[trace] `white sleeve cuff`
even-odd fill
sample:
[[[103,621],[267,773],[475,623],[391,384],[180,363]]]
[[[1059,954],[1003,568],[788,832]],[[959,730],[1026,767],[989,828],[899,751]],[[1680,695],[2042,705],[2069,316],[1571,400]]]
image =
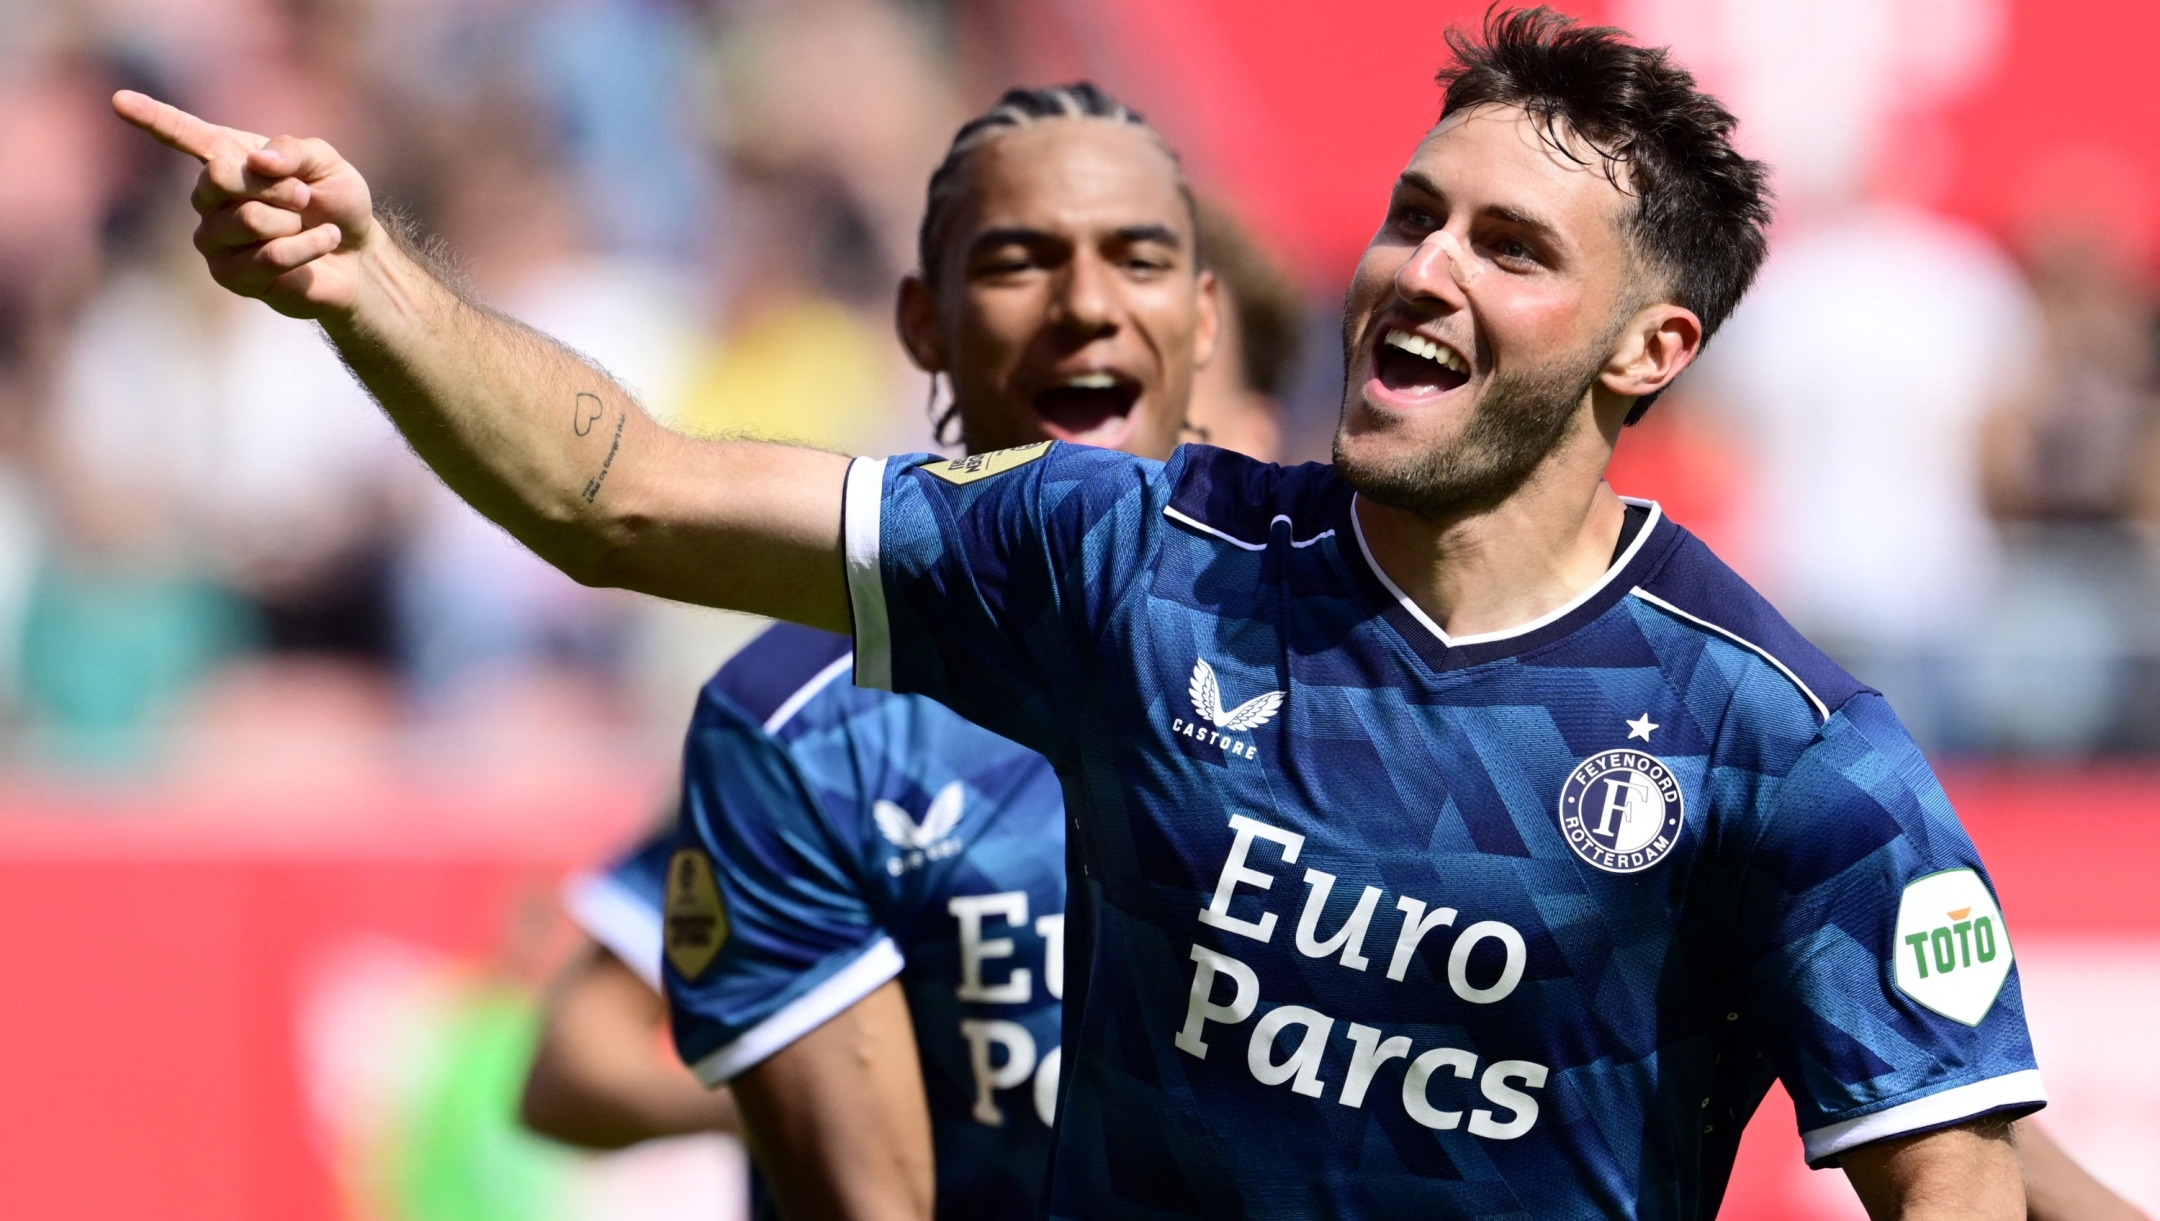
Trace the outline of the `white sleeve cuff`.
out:
[[[575,924],[629,967],[656,992],[662,992],[661,965],[663,942],[661,913],[639,895],[607,874],[583,873],[564,883],[562,903]]]
[[[717,1088],[824,1024],[900,973],[906,962],[891,937],[882,937],[847,965],[730,1043],[691,1065],[696,1075],[708,1088]]]
[[[2023,1106],[2036,1108],[2047,1101],[2038,1069],[2020,1071],[1941,1091],[1873,1113],[1828,1125],[1802,1134],[1807,1164],[1820,1169],[1845,1150],[1896,1136],[1940,1128],[1992,1112]]]
[[[890,636],[880,558],[881,515],[887,459],[863,457],[852,460],[846,477],[843,506],[843,537],[846,572],[855,629],[855,684],[867,688],[892,691]]]

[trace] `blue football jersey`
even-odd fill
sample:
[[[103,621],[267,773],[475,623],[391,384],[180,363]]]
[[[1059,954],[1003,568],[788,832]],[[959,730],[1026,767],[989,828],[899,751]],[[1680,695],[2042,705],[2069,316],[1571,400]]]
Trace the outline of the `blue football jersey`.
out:
[[[1857,1144],[2042,1104],[2006,928],[1978,856],[1924,760],[1883,701],[1812,648],[1707,549],[1653,506],[1603,578],[1565,606],[1512,630],[1451,638],[1394,587],[1363,546],[1352,491],[1327,466],[1275,467],[1196,445],[1160,464],[1100,449],[1047,444],[951,461],[924,456],[855,462],[845,492],[845,542],[861,684],[925,694],[1047,756],[1064,783],[1075,864],[1067,1078],[1049,1207],[1055,1217],[1698,1218],[1715,1213],[1744,1125],[1774,1077],[1793,1095],[1810,1162],[1822,1166]]]
[[[600,871],[576,874],[564,888],[563,903],[572,921],[658,992],[665,990],[662,978],[662,916],[668,861],[675,848],[676,832],[672,815],[666,825]]]
[[[932,1123],[939,1217],[992,1221],[1038,1217],[1058,1085],[1065,878],[1062,794],[1047,760],[924,699],[859,688],[850,680],[851,648],[847,638],[783,623],[746,645],[703,689],[686,743],[679,827],[625,857],[606,875],[573,888],[572,909],[602,943],[643,954],[668,994],[677,1050],[709,1086],[746,1071],[897,976],[913,1019]]]

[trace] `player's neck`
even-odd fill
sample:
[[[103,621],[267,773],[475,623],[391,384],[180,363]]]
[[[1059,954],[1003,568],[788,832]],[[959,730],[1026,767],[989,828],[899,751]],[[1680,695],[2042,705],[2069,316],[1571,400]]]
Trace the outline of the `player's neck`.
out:
[[[1624,522],[1625,506],[1601,477],[1608,451],[1570,445],[1550,457],[1513,496],[1489,511],[1439,522],[1359,497],[1354,508],[1366,546],[1387,577],[1451,638],[1506,630],[1534,620],[1562,606],[1597,582],[1608,568]]]

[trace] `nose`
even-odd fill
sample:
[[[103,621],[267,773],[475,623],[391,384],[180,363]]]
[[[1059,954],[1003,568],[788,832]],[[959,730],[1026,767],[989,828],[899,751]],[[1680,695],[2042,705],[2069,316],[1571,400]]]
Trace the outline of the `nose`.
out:
[[[1429,301],[1449,310],[1462,309],[1468,304],[1464,284],[1476,275],[1476,265],[1458,238],[1448,229],[1438,229],[1426,237],[1398,270],[1395,279],[1396,290],[1405,301]]]
[[[1070,261],[1059,281],[1054,303],[1054,321],[1064,330],[1090,339],[1116,330],[1119,306],[1115,277],[1104,259],[1093,252],[1083,252]]]

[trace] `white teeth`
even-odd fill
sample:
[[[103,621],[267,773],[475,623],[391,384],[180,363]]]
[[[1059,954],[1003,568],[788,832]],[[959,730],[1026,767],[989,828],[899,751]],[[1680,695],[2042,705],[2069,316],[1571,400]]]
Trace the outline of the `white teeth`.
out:
[[[1383,343],[1435,362],[1459,373],[1468,374],[1468,364],[1460,354],[1428,338],[1391,327],[1383,337]]]
[[[1089,390],[1107,390],[1116,388],[1116,379],[1111,373],[1098,371],[1076,375],[1068,379],[1064,384],[1070,388]]]

